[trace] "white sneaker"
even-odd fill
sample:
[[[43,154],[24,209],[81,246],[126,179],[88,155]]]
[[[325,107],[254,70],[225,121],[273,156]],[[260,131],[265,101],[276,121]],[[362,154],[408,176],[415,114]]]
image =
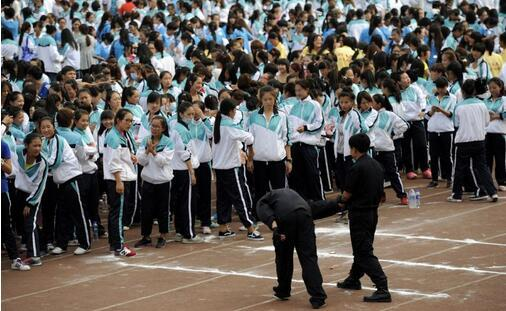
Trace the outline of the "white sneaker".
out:
[[[182,242],[183,238],[183,237],[180,233],[176,233],[175,238],[175,242]]]
[[[153,225],[159,225],[159,224],[158,220],[153,220]]]
[[[252,232],[247,235],[247,239],[250,240],[259,241],[263,241],[264,239],[262,235],[257,231],[253,231],[255,232]]]
[[[51,254],[55,255],[59,255],[65,253],[66,251],[59,247],[55,247],[51,252]]]
[[[123,230],[126,231],[130,230],[130,227],[128,226],[123,226]]]
[[[18,259],[13,260],[11,266],[11,268],[12,270],[27,271],[31,270],[30,266],[24,263],[23,262],[20,258],[16,258]]]
[[[182,241],[183,244],[198,244],[206,242],[199,236],[196,236],[190,239],[183,238]]]
[[[74,240],[70,240],[68,243],[68,246],[79,246],[79,241],[76,239],[72,239]]]
[[[506,186],[502,185],[499,185],[498,187],[499,191],[503,191],[502,192],[506,191]]]
[[[82,255],[89,252],[89,249],[85,249],[81,247],[79,247],[74,251],[74,255]]]
[[[241,231],[247,231],[248,230],[243,224],[241,227],[240,226],[238,230]]]
[[[210,228],[211,227],[205,226],[203,227],[202,228],[202,233],[206,235],[208,235],[212,233],[212,232]]]
[[[497,202],[498,200],[498,196],[499,195],[495,194],[493,195],[488,198],[487,199],[488,202]]]
[[[54,249],[56,247],[51,243],[47,243],[47,250],[48,252]]]

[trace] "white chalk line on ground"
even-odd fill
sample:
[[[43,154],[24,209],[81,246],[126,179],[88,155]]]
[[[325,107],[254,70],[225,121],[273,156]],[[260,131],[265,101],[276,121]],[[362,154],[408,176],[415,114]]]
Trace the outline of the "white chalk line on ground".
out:
[[[205,273],[216,274],[226,276],[235,276],[262,279],[277,280],[277,277],[260,275],[253,272],[247,272],[225,271],[214,268],[196,267],[192,267],[164,265],[155,265],[133,264],[121,262],[116,263],[121,266],[142,268],[145,269],[157,269],[174,271],[196,273]],[[450,296],[444,293],[432,294],[420,293],[420,292],[408,289],[390,289],[391,292],[405,296],[422,296],[426,298],[447,298]],[[332,287],[336,287],[336,283],[323,283],[324,286]],[[303,280],[293,279],[292,282],[299,283],[303,283]],[[375,290],[375,288],[369,287],[362,287],[367,290]],[[247,271],[252,269],[240,270],[243,271]]]

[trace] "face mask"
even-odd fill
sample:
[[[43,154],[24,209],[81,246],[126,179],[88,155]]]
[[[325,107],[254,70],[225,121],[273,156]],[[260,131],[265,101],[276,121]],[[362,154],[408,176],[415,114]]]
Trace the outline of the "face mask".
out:
[[[136,81],[137,79],[137,74],[135,73],[130,73],[130,77],[131,79]]]
[[[183,118],[182,120],[185,124],[189,125],[192,121],[194,119],[190,118]]]
[[[171,104],[170,102],[170,106],[169,109],[171,113],[175,113],[177,109],[177,105],[176,102],[172,102]]]

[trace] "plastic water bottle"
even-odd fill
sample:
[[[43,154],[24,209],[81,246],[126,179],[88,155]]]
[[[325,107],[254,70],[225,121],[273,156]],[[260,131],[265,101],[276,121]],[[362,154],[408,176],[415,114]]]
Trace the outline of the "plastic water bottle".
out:
[[[98,240],[99,236],[99,233],[98,226],[97,222],[93,222],[92,224],[93,234],[94,240]]]
[[[421,195],[419,190],[418,189],[415,191],[416,199],[416,208],[420,208],[421,202]]]
[[[416,193],[414,189],[410,189],[408,193],[408,207],[411,208],[416,208]]]

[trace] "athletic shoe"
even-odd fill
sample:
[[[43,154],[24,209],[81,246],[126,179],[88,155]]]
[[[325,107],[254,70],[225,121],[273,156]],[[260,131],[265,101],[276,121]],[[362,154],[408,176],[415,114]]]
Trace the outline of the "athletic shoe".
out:
[[[158,220],[156,219],[154,220],[153,221],[153,225],[159,225]]]
[[[407,179],[409,180],[413,180],[417,178],[418,177],[416,173],[412,172],[408,172],[407,175]]]
[[[408,198],[406,197],[402,197],[400,200],[400,205],[402,205],[407,206],[408,204]]]
[[[22,262],[26,265],[33,266],[40,266],[42,265],[42,261],[41,261],[40,257],[29,257],[31,258],[27,258]]]
[[[212,233],[211,229],[209,229],[211,228],[207,226],[203,226],[202,229],[202,233],[206,235],[208,235]]]
[[[206,242],[199,236],[195,236],[195,237],[189,239],[185,238],[183,238],[182,243],[185,244],[198,244]]]
[[[163,238],[160,237],[157,239],[156,248],[161,248],[165,247],[166,243],[166,240]]]
[[[55,247],[51,252],[52,255],[60,255],[66,252],[66,250],[65,250],[60,247]]]
[[[222,239],[234,237],[236,236],[236,233],[232,231],[228,230],[224,232],[221,232],[220,230],[219,234],[219,238]]]
[[[432,173],[430,169],[426,169],[422,174],[424,179],[432,179]]]
[[[56,247],[51,243],[47,243],[47,251],[50,251],[54,249]]]
[[[392,301],[391,296],[388,290],[382,289],[378,289],[370,296],[364,296],[363,299],[364,302],[390,302]]]
[[[279,287],[275,286],[273,288],[274,293],[273,296],[278,299],[284,301],[288,300],[290,296],[290,294],[285,294],[278,292],[278,288]]]
[[[215,222],[212,222],[210,226],[210,228],[219,228],[219,224]]]
[[[117,256],[132,257],[136,255],[136,253],[135,251],[131,249],[125,244],[121,250],[117,251],[115,251],[115,255]]]
[[[89,252],[89,249],[85,249],[81,247],[79,247],[74,251],[74,255],[81,255],[85,254]]]
[[[453,196],[449,196],[447,199],[448,202],[457,203],[461,203],[462,201],[462,199],[460,198],[456,198],[452,195]]]
[[[244,232],[242,231],[247,231],[248,230],[243,224],[241,227],[240,226],[238,230]]]
[[[18,259],[13,260],[11,264],[11,268],[12,270],[27,271],[31,270],[30,266],[29,265],[24,263],[20,258],[16,258]]]
[[[152,243],[151,239],[150,238],[142,237],[142,239],[135,243],[134,247],[136,248],[148,245],[151,245]]]
[[[323,300],[319,300],[321,301],[311,301],[312,308],[315,309],[320,309],[325,307],[326,305],[325,301]]]
[[[180,233],[176,233],[175,238],[175,242],[182,242],[183,238],[183,237]]]
[[[469,197],[470,201],[479,201],[486,200],[490,197],[488,195],[480,194],[478,195],[473,195]]]
[[[264,239],[262,235],[257,231],[252,231],[254,232],[248,233],[247,238],[248,240],[259,241],[263,241]]]
[[[427,188],[434,188],[438,187],[438,182],[436,181],[431,181],[427,186]]]
[[[78,246],[80,245],[78,240],[76,239],[72,239],[74,240],[70,240],[67,245],[70,246]]]
[[[341,282],[339,282],[337,283],[337,287],[342,289],[357,290],[361,290],[361,283],[359,280],[355,280],[349,277],[346,278],[346,279]]]
[[[487,198],[487,201],[490,202],[497,202],[498,200],[498,195],[496,194],[493,195]]]
[[[130,228],[129,226],[123,226],[123,231],[127,231],[131,229]]]
[[[386,188],[391,187],[391,181],[384,181],[384,188]]]
[[[502,192],[506,191],[506,186],[504,185],[499,185],[498,188],[499,191],[504,191]]]

